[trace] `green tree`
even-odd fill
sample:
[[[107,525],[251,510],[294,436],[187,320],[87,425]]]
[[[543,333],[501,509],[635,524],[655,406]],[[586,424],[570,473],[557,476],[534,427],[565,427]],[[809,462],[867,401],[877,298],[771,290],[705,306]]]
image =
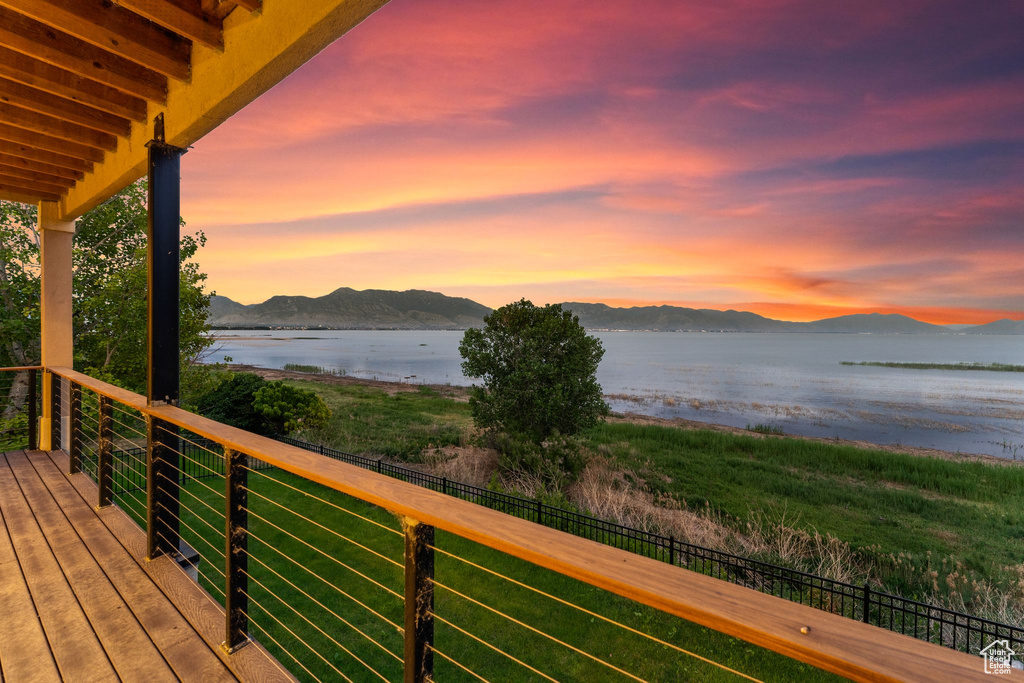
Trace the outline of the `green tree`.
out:
[[[270,433],[285,434],[295,431],[325,426],[331,415],[331,411],[323,400],[315,393],[288,385],[281,381],[269,382],[255,392],[253,407],[263,418]]]
[[[75,368],[115,379],[123,387],[142,392],[146,385],[147,286],[146,279],[146,183],[140,181],[77,220],[73,246],[73,292]],[[0,201],[0,356],[5,365],[37,364],[40,359],[39,298],[39,241],[35,207]],[[204,336],[210,294],[205,291],[206,276],[192,259],[205,242],[205,236],[201,232],[181,237],[181,354],[186,369],[192,366],[211,342]]]
[[[36,365],[40,357],[39,338],[40,334],[39,305],[40,242],[35,227],[36,207],[0,201],[0,367]],[[2,385],[7,391],[7,400],[1,417],[5,424],[16,417],[27,396],[28,390],[28,373],[20,373]]]
[[[587,334],[576,317],[556,304],[539,307],[524,299],[497,309],[484,318],[485,328],[467,330],[460,345],[463,372],[470,377],[483,379],[483,386],[473,386],[470,403],[475,422],[480,427],[527,439],[537,445],[555,436],[571,436],[593,426],[608,411],[595,375],[604,351],[599,340]]]
[[[104,372],[120,380],[127,388],[142,392],[146,386],[147,348],[147,190],[145,182],[138,182],[79,219],[76,226],[74,257],[75,364],[78,369]],[[210,294],[205,291],[206,276],[193,259],[205,242],[205,234],[183,234],[180,245],[180,346],[183,370],[187,371],[199,358],[211,341],[205,336]]]

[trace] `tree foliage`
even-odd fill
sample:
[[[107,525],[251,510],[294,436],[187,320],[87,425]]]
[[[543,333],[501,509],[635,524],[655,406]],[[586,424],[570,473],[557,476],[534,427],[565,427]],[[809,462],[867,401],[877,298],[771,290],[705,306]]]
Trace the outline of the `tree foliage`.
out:
[[[576,317],[556,304],[539,307],[524,299],[497,309],[484,318],[485,328],[467,330],[460,345],[463,371],[468,377],[483,378],[483,386],[472,387],[470,403],[475,421],[480,427],[526,438],[538,445],[555,436],[571,436],[594,425],[608,411],[595,375],[604,351],[599,340],[587,334]]]
[[[256,412],[261,415],[271,433],[285,434],[289,432],[325,426],[331,415],[331,411],[323,400],[315,393],[288,385],[281,380],[267,383],[255,392],[253,406]]]
[[[252,373],[236,372],[224,379],[196,399],[196,410],[204,416],[222,423],[257,433],[264,433],[266,421],[261,413],[254,406],[256,393],[268,383],[258,375]]]
[[[145,390],[147,345],[146,183],[140,181],[77,220],[73,246],[73,297],[75,368],[116,378],[120,385],[139,392]],[[39,302],[40,298],[39,263],[40,242],[35,207],[0,201],[0,354],[5,365],[36,365],[40,359]],[[208,346],[206,318],[210,295],[205,290],[206,276],[192,259],[205,242],[204,234],[184,234],[181,241],[181,353],[184,365],[190,366]]]
[[[40,243],[36,228],[36,207],[4,201],[0,201],[0,362],[5,366],[21,366],[37,364],[40,356],[39,333]]]

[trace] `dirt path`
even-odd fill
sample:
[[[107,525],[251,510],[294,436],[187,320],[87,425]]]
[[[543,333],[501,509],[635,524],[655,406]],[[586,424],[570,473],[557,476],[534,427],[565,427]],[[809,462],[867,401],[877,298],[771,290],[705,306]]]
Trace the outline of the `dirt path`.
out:
[[[411,392],[418,392],[422,386],[454,400],[465,402],[469,400],[469,391],[466,387],[438,384],[396,382],[366,379],[340,375],[324,374],[265,368],[243,364],[229,364],[228,368],[233,371],[254,373],[270,381],[282,380],[286,379],[312,381],[330,385],[361,386],[370,387],[382,390],[389,395]]]

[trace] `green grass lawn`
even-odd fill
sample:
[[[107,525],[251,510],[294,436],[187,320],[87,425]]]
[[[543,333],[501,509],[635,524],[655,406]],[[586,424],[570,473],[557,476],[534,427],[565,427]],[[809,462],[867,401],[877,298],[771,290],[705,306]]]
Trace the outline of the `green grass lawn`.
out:
[[[446,397],[427,387],[423,387],[416,391],[405,391],[390,395],[379,388],[357,385],[328,385],[304,381],[288,381],[296,386],[315,390],[325,401],[332,412],[331,424],[318,435],[324,444],[348,452],[382,455],[412,462],[418,461],[424,449],[466,444],[467,434],[473,424],[468,404]]]
[[[249,474],[250,544],[249,562],[252,633],[302,680],[338,680],[340,671],[355,681],[378,680],[371,668],[390,680],[401,680],[402,636],[393,624],[403,623],[403,541],[399,519],[383,510],[283,472]],[[740,681],[735,675],[507,581],[439,552],[434,573],[438,582],[647,681]],[[808,666],[446,533],[438,533],[437,548],[574,604],[759,679],[777,681],[814,681],[833,677]],[[603,665],[438,586],[435,595],[435,612],[453,625],[436,622],[435,648],[488,680],[515,681],[544,680],[539,675],[458,630],[467,632],[556,680],[631,680]],[[182,489],[182,537],[201,554],[201,583],[216,600],[223,600],[223,478],[191,482]],[[436,680],[477,680],[438,655],[435,660]],[[119,497],[118,502],[144,526],[140,492]]]

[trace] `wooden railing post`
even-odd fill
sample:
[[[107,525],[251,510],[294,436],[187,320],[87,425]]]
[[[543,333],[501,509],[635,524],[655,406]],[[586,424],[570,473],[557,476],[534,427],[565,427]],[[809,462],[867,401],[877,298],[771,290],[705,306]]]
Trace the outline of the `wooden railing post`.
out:
[[[37,405],[36,370],[30,369],[28,372],[29,379],[27,404],[28,412],[28,450],[35,450],[38,444]]]
[[[179,551],[179,463],[177,428],[157,418],[147,416],[147,483],[147,559],[151,560],[161,555],[172,555]]]
[[[247,456],[231,449],[225,448],[226,509],[225,596],[226,637],[222,647],[229,655],[248,642],[248,576],[247,551],[248,527],[247,494]]]
[[[102,508],[110,505],[112,500],[113,460],[112,462],[113,445],[112,440],[113,436],[112,401],[108,396],[99,395],[98,437],[98,460],[97,467],[98,507]]]
[[[81,386],[69,381],[69,432],[69,474],[78,474],[81,470]]]
[[[403,519],[405,538],[405,568],[404,683],[423,683],[433,679],[433,659],[434,621],[433,615],[434,527],[409,519]]]

